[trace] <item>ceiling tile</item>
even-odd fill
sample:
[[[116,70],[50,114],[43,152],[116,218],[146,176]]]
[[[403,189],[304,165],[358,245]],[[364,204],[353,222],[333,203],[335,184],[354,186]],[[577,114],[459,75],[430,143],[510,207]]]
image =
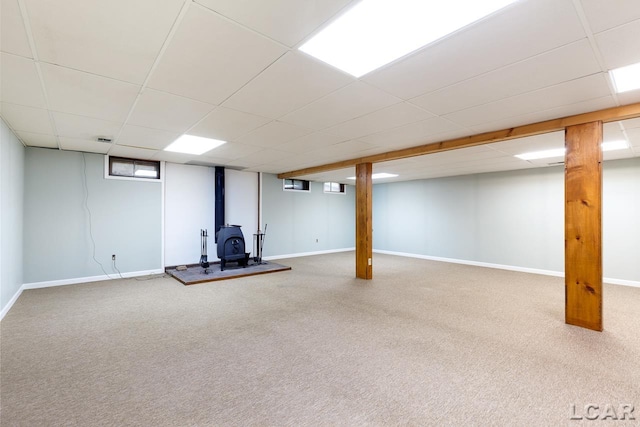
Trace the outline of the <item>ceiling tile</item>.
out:
[[[636,154],[640,156],[640,128],[634,128],[627,131],[627,138],[629,138],[629,143],[636,149]]]
[[[22,15],[17,0],[0,0],[0,51],[6,52],[25,57],[33,58],[23,21]]]
[[[184,2],[183,0],[165,0],[158,2],[151,0],[113,0],[102,2],[78,0],[66,0],[62,2],[56,2],[36,0],[24,0],[30,17],[31,27],[40,60],[67,67],[138,84],[144,81],[154,62]]]
[[[638,40],[640,40],[640,19],[639,19],[628,24],[600,33],[595,36],[598,45],[608,69],[612,69],[640,62],[640,49],[638,49]]]
[[[520,1],[489,17],[421,50],[405,59],[367,75],[363,80],[406,100],[444,87],[584,38],[585,34],[581,23],[571,0],[538,0],[536,1]]]
[[[367,151],[376,148],[374,145],[358,140],[353,140],[351,141],[346,141],[320,148],[309,153],[309,155],[315,158],[330,158],[340,160],[365,156]]]
[[[15,133],[25,144],[29,146],[49,148],[58,148],[58,144],[55,136],[51,135],[35,133],[19,131]]]
[[[576,103],[605,96],[610,93],[605,74],[601,73],[531,92],[445,115],[445,117],[463,126],[473,126],[501,118],[507,118]]]
[[[3,103],[0,106],[2,117],[7,120],[11,127],[15,131],[22,131],[52,135],[54,134],[48,111],[44,109],[29,107],[13,104]]]
[[[422,144],[427,142],[428,137],[461,130],[461,128],[450,121],[439,117],[433,117],[428,119],[371,135],[361,138],[363,140],[372,144],[395,149],[402,145],[406,146]]]
[[[490,144],[489,147],[500,152],[511,155],[521,154],[530,152],[554,149],[563,148],[564,146],[564,132],[553,132],[539,135],[538,135]]]
[[[626,139],[623,132],[623,128],[621,127],[620,122],[612,122],[608,123],[603,123],[603,141],[605,142],[609,141],[624,140]]]
[[[273,147],[284,143],[308,134],[313,132],[309,129],[287,123],[277,121],[273,121],[261,127],[238,139],[237,142],[250,145],[262,147]]]
[[[611,0],[607,1],[597,0],[580,0],[584,11],[589,23],[590,28],[593,33],[597,33],[625,24],[634,20],[640,19],[640,11],[637,0]]]
[[[16,104],[40,108],[46,108],[46,104],[36,66],[33,60],[10,54],[2,53],[0,56],[0,73],[2,77],[0,82],[1,88],[0,93],[1,97],[0,101]]]
[[[283,151],[294,153],[305,153],[333,145],[345,140],[341,137],[321,132],[315,132],[282,144],[275,146],[276,149]]]
[[[624,120],[620,122],[626,130],[628,130],[640,128],[640,118],[635,118],[637,119],[630,119]]]
[[[453,112],[539,89],[596,73],[601,71],[589,42],[585,39],[488,73],[422,96],[412,99],[411,102],[439,115]],[[533,74],[531,70],[540,70]]]
[[[41,67],[48,94],[50,107],[52,110],[117,122],[124,122],[130,110],[139,91],[139,87],[131,84],[78,71],[43,63]]]
[[[362,82],[357,81],[283,117],[283,121],[319,130],[372,112],[400,102],[397,98]]]
[[[157,152],[157,150],[132,147],[124,146],[113,144],[108,152],[109,156],[113,156],[130,158],[146,160],[150,160]]]
[[[617,94],[617,97],[621,105],[626,105],[640,102],[640,89],[635,90],[622,93]]]
[[[180,133],[173,132],[130,125],[125,125],[115,143],[119,145],[124,145],[132,147],[156,149],[162,150],[179,137]]]
[[[199,6],[191,5],[157,67],[150,79],[148,87],[218,105],[257,75],[285,52],[285,48],[218,15]]]
[[[233,166],[246,167],[256,166],[261,164],[265,164],[270,162],[287,158],[292,156],[291,154],[282,151],[271,149],[261,149],[263,150],[256,151],[231,162],[229,164]]]
[[[256,31],[266,35],[290,47],[294,46],[348,4],[352,0],[333,0],[315,1],[285,0],[253,1],[255,2],[232,0],[195,0],[195,1]]]
[[[95,141],[75,138],[59,137],[61,150],[78,151],[92,153],[105,154],[108,152],[112,145],[107,143],[102,143]]]
[[[421,121],[433,116],[432,114],[427,112],[422,109],[405,102],[401,102],[371,113],[337,125],[326,129],[326,132],[340,136],[346,139],[353,139],[416,122]]]
[[[91,140],[95,140],[99,137],[105,137],[115,139],[121,128],[124,123],[107,121],[78,115],[58,112],[52,112],[58,136],[80,139]]]
[[[223,106],[259,115],[276,119],[348,84],[355,79],[310,57],[296,52],[289,52],[282,57],[245,86],[224,102]]]
[[[199,136],[228,141],[234,140],[271,121],[271,119],[222,107],[218,107],[210,113],[199,123],[194,127],[189,130],[189,134]]]
[[[569,116],[614,107],[618,104],[611,95],[562,106],[506,118],[494,121],[488,121],[471,127],[472,133],[480,133],[505,129],[513,127],[526,125]]]
[[[181,153],[169,152],[160,150],[155,153],[151,159],[157,161],[165,161],[175,163],[184,164],[193,161],[199,160],[202,156]]]
[[[129,124],[170,131],[183,133],[215,108],[213,105],[151,89],[146,89],[139,98],[127,123]]]
[[[261,148],[249,145],[237,143],[238,142],[228,142],[211,151],[203,154],[202,157],[224,158],[225,159],[234,160],[251,154],[261,150]]]

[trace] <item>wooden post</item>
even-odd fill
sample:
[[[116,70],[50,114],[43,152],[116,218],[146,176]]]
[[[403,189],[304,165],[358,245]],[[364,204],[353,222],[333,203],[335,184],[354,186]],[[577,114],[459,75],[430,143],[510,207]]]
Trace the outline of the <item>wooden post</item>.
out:
[[[601,121],[566,127],[565,132],[566,157],[565,162],[565,323],[599,331],[603,330],[602,311],[602,283],[603,279],[602,260],[602,143],[603,126]]]
[[[372,163],[356,164],[356,277],[364,279],[372,279],[372,250],[373,246],[372,241]]]

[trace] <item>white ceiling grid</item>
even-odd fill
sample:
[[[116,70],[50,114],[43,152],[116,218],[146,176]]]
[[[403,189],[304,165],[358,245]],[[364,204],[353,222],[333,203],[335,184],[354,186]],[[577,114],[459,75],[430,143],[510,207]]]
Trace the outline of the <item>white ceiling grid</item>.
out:
[[[296,50],[356,0],[275,0],[267,2],[243,0],[114,0],[107,2],[72,0],[1,0],[0,115],[25,145],[177,162],[205,164],[276,173],[333,162],[640,101],[640,90],[616,95],[608,75],[609,69],[640,62],[640,3],[636,0],[521,0],[484,19],[358,79]],[[467,149],[377,164],[373,170],[399,173],[401,180],[546,166],[552,161],[521,161],[512,154],[563,145],[557,133]],[[162,149],[183,133],[225,140],[229,143],[201,156],[166,152]],[[605,154],[605,159],[640,156],[640,120],[605,127],[605,138],[628,138],[631,148]],[[347,182],[353,168],[308,176],[312,179]],[[98,135],[115,138],[112,144],[96,142]]]

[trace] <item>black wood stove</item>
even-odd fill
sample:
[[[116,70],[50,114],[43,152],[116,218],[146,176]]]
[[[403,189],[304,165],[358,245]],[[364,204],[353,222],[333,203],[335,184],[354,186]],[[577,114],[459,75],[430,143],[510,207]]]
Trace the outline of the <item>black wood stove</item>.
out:
[[[225,225],[227,226],[222,226],[217,234],[217,256],[221,262],[221,271],[223,271],[227,261],[237,262],[244,267],[247,265],[249,254],[245,252],[245,240],[240,226],[236,225]]]

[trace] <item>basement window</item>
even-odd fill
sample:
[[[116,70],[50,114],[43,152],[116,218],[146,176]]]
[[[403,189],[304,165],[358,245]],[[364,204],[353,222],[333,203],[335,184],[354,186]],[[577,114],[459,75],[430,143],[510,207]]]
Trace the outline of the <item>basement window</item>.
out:
[[[309,192],[310,188],[309,181],[304,180],[290,179],[283,179],[283,191],[296,191]]]
[[[161,181],[161,162],[110,156],[105,156],[105,177],[112,179],[127,179],[142,180]]]
[[[344,184],[333,182],[325,182],[324,185],[324,193],[342,194],[346,194],[346,185]]]

